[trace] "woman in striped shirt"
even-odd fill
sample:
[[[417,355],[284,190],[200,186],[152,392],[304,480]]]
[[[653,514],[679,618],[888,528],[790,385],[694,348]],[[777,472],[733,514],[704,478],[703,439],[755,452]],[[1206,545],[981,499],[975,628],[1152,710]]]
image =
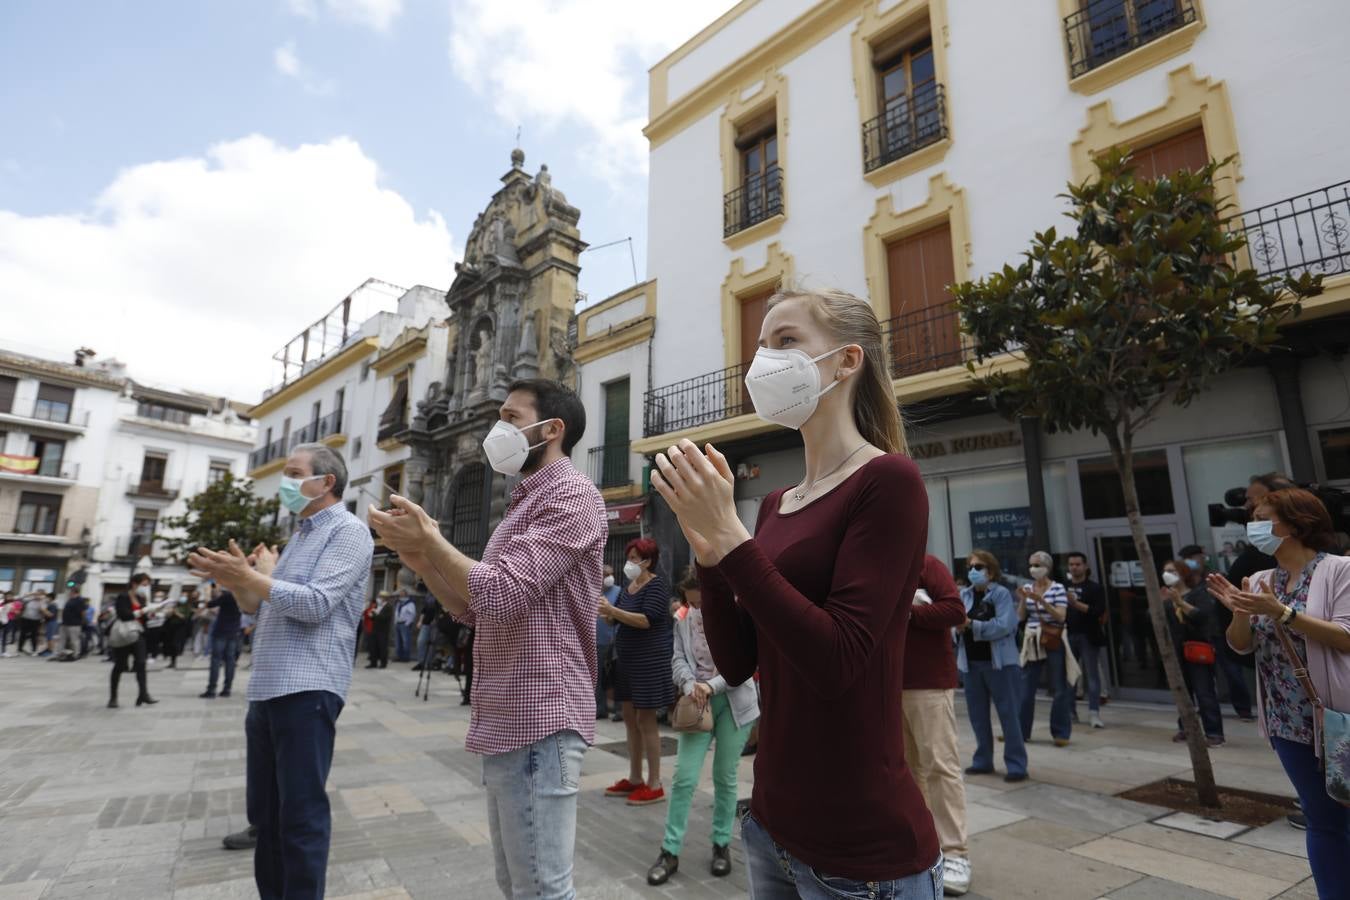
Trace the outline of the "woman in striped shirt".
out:
[[[1019,616],[1026,624],[1021,655],[1024,682],[1020,720],[1024,741],[1030,741],[1035,712],[1035,701],[1043,671],[1048,665],[1054,696],[1050,720],[1051,735],[1056,746],[1062,747],[1069,743],[1072,728],[1073,678],[1069,677],[1070,657],[1063,627],[1067,616],[1067,592],[1063,585],[1051,579],[1053,559],[1046,551],[1036,551],[1029,557],[1029,571],[1034,581],[1019,588],[1020,599]]]

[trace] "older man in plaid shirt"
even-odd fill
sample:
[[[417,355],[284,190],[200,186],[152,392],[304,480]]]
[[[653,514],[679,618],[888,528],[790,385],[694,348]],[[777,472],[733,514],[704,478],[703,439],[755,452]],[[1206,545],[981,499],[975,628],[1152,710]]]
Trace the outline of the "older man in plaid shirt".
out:
[[[415,569],[449,613],[476,627],[471,723],[466,748],[482,755],[498,883],[507,898],[573,898],[572,875],[578,786],[583,752],[594,740],[594,689],[597,673],[595,619],[602,588],[602,558],[607,532],[603,501],[593,484],[567,458],[585,429],[584,409],[574,392],[554,381],[534,380],[515,383],[483,448],[498,473],[524,476],[512,489],[509,509],[489,541],[481,562],[466,557],[443,538],[437,524],[418,505],[394,496],[394,511],[370,510],[370,522],[405,564]]]
[[[367,591],[374,544],[367,528],[341,504],[348,473],[340,454],[321,444],[305,444],[294,448],[284,468],[280,497],[284,506],[300,516],[298,528],[281,553],[261,545],[246,557],[232,540],[227,553],[200,548],[189,558],[192,568],[233,592],[243,613],[256,614],[246,722],[248,819],[257,830],[254,877],[262,900],[323,898],[332,822],[325,786],[331,766],[337,721],[351,681],[351,650]]]

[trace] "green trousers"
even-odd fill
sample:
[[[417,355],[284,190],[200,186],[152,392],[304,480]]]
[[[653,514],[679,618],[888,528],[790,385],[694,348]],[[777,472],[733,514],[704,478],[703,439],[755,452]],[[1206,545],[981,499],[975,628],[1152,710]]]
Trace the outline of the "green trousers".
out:
[[[678,753],[672,790],[670,794],[663,849],[675,856],[680,855],[686,834],[690,806],[699,781],[710,744],[715,740],[713,767],[714,796],[712,842],[720,846],[728,846],[731,839],[737,801],[738,764],[751,727],[737,728],[728,699],[721,694],[712,696],[711,703],[714,716],[713,732],[681,733],[678,738]]]

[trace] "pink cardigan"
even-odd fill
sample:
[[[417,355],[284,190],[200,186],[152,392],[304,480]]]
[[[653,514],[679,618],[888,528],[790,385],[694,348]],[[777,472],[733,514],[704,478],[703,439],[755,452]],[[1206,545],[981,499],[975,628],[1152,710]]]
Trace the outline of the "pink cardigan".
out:
[[[1329,555],[1315,568],[1307,599],[1306,614],[1335,624],[1350,633],[1350,557]],[[1309,675],[1325,707],[1342,711],[1350,711],[1350,653],[1339,651],[1308,638],[1306,642]],[[1261,584],[1270,591],[1275,570],[1271,569],[1256,573],[1252,578],[1251,585]],[[1263,691],[1258,683],[1258,721],[1261,734],[1266,737]]]

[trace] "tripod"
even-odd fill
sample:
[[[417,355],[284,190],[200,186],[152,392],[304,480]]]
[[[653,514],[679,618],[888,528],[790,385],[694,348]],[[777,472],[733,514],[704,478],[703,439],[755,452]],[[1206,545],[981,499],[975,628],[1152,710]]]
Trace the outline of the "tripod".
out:
[[[414,693],[414,697],[421,695],[425,703],[429,698],[429,691],[431,680],[431,661],[434,655],[435,643],[434,626],[432,626],[432,632],[428,633],[420,662],[419,680]]]

